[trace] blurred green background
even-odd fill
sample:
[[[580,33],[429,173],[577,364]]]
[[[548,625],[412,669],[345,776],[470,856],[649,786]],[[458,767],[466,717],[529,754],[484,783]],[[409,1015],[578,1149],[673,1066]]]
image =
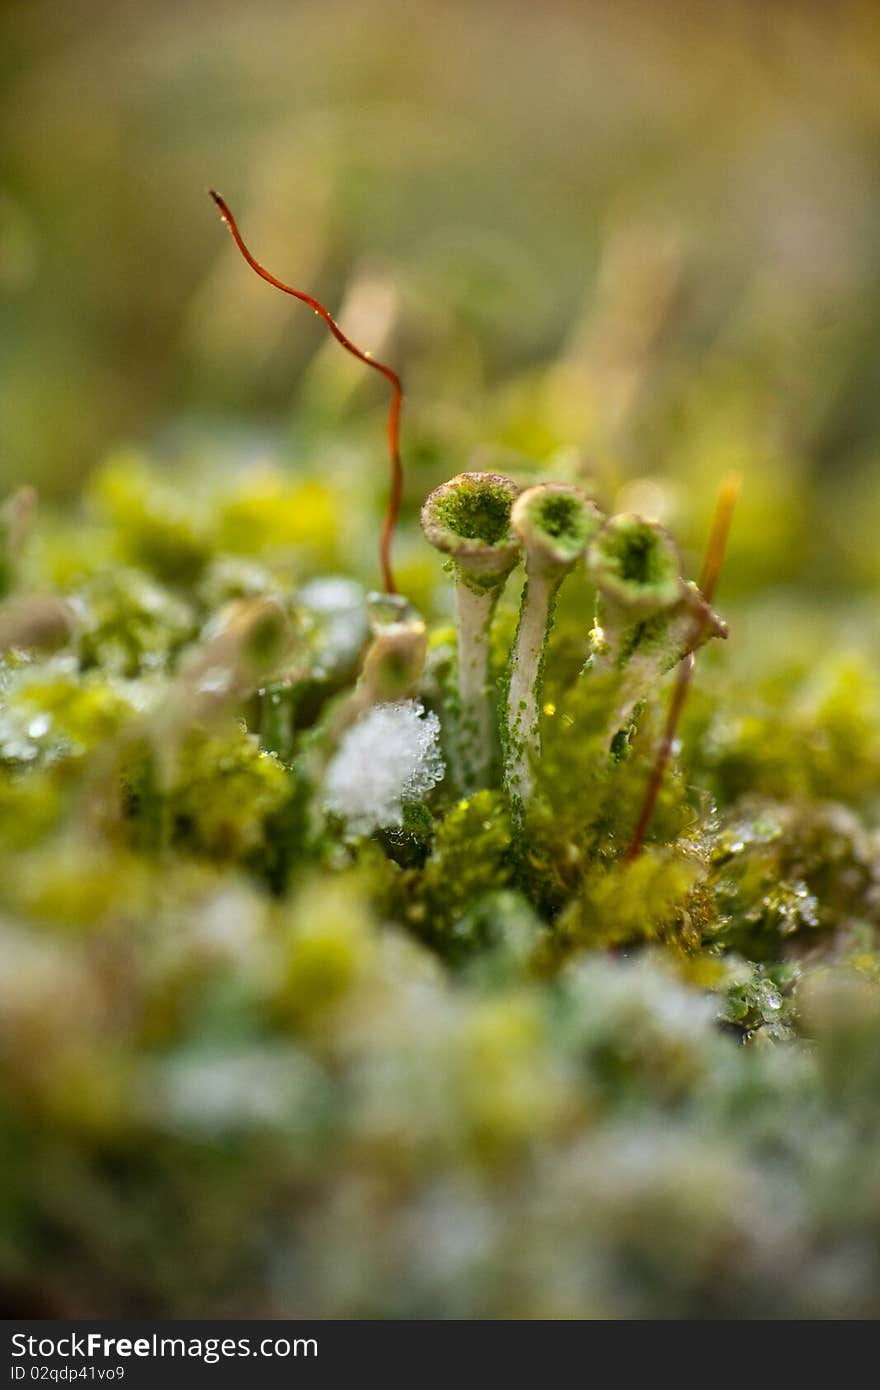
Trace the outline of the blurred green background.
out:
[[[429,1316],[876,1316],[880,1306],[878,837],[880,788],[880,4],[562,0],[235,0],[0,0],[0,496],[34,483],[42,499],[4,612],[58,590],[71,601],[67,651],[0,662],[0,1075],[0,1303],[35,1313]],[[580,783],[547,861],[577,883],[573,971],[539,983],[530,952],[545,928],[512,875],[501,793],[437,811],[435,841],[368,842],[352,850],[311,831],[312,737],[352,678],[363,638],[359,587],[342,585],[343,654],[326,658],[320,605],[302,592],[314,574],[377,583],[376,540],[387,488],[385,383],[340,352],[314,317],[247,271],[206,194],[221,189],[256,255],[281,277],[321,296],[358,343],[398,367],[406,383],[404,524],[394,548],[400,586],[432,622],[450,611],[451,589],[416,523],[420,501],[441,480],[473,465],[587,483],[607,510],[638,510],[669,524],[695,577],[717,486],[733,470],[744,480],[718,603],[732,638],[701,655],[668,794],[698,811],[702,880],[687,842],[626,867],[591,847],[595,744],[580,740],[565,787]],[[222,706],[215,726],[195,708],[179,754],[164,735],[231,598],[280,594],[302,622],[305,695],[279,761]],[[564,695],[586,653],[593,597],[583,575],[562,591],[548,677]],[[674,951],[605,958],[623,903],[623,932],[646,941],[675,909]],[[517,581],[510,582],[494,627],[499,670],[516,622]],[[822,983],[829,961],[857,978]]]
[[[878,455],[880,424],[880,12],[875,4],[463,3],[417,0],[143,4],[29,0],[0,10],[0,492],[26,481],[64,503],[111,448],[146,443],[183,477],[194,450],[221,453],[232,466],[266,456],[295,471],[320,470],[340,430],[359,443],[350,465],[383,500],[382,385],[338,354],[315,319],[246,272],[204,193],[213,184],[229,199],[255,252],[279,274],[322,296],[359,340],[398,365],[409,389],[405,434],[409,516],[431,485],[477,460],[593,478],[612,505],[634,505],[667,519],[693,551],[700,545],[717,480],[734,467],[746,480],[726,586],[748,590],[791,581],[819,594],[880,581]]]

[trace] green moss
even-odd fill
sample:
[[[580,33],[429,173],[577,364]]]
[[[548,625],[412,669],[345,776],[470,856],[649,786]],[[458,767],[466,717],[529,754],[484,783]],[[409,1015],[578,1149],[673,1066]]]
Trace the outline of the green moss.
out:
[[[229,495],[221,500],[216,523],[216,545],[235,555],[271,557],[280,553],[290,559],[291,552],[299,551],[306,562],[332,566],[336,563],[340,516],[331,483],[317,479],[292,479],[274,469],[247,470]]]
[[[239,729],[212,733],[193,729],[184,739],[169,796],[169,815],[173,840],[178,846],[219,862],[245,861],[264,852],[269,820],[280,813],[292,794],[288,773],[273,755],[260,750],[257,738]]]
[[[583,1316],[586,1309],[663,1315],[810,1310],[831,1229],[847,1249],[878,1227],[876,1195],[852,1173],[872,1172],[880,1027],[874,999],[880,980],[872,819],[877,795],[876,659],[778,654],[701,660],[690,714],[664,781],[644,852],[626,858],[664,719],[671,615],[626,608],[620,660],[583,668],[593,596],[588,575],[576,572],[560,594],[557,623],[544,655],[533,798],[516,829],[494,765],[487,788],[461,802],[448,775],[428,800],[407,804],[403,827],[349,845],[320,810],[325,759],[367,683],[363,589],[337,581],[290,592],[291,575],[336,542],[270,513],[289,493],[217,484],[184,506],[179,529],[147,468],[140,501],[113,514],[41,559],[80,615],[68,654],[47,660],[12,651],[0,680],[0,1134],[21,1156],[0,1197],[15,1226],[15,1279],[70,1282],[69,1221],[75,1212],[82,1310],[216,1311],[219,1295],[294,1306],[347,1315]],[[450,738],[457,709],[449,628],[428,626],[428,663],[388,660],[373,694],[414,690]],[[800,1211],[799,1261],[778,1279],[780,1184]],[[500,595],[491,636],[493,670],[502,670],[516,629],[516,595]],[[436,1262],[437,1230],[479,1232],[449,1273]],[[209,1248],[197,1297],[177,1272],[187,1240]],[[310,1275],[278,1290],[279,1251],[294,1247]],[[872,1303],[863,1272],[834,1304],[848,1312]],[[583,1249],[598,1273],[585,1291]],[[111,1241],[112,1278],[100,1274]]]
[[[652,745],[650,728],[632,729],[612,746],[608,732],[608,710],[615,707],[620,677],[593,673],[544,706],[542,758],[534,766],[535,793],[526,815],[521,842],[522,873],[544,910],[555,911],[577,889],[593,864],[605,864],[622,854],[628,845],[645,792],[649,763],[645,756]],[[651,832],[661,844],[696,828],[697,817],[674,773],[664,781]]]
[[[94,672],[81,677],[68,657],[40,665],[24,666],[7,674],[0,707],[0,760],[12,767],[23,766],[38,767],[60,759],[81,758],[90,753],[98,754],[122,729],[138,710],[140,694],[135,687]]]
[[[207,565],[211,548],[210,536],[204,520],[195,518],[172,487],[153,473],[139,457],[131,455],[112,458],[93,477],[90,489],[92,503],[99,515],[111,524],[118,553],[125,561],[146,570],[167,582],[188,585],[195,581]]]
[[[757,801],[746,805],[729,819],[712,843],[712,883],[719,916],[712,934],[716,940],[746,952],[754,960],[772,959],[838,924],[870,912],[874,889],[873,850],[857,820],[842,806],[825,803],[783,804]]]
[[[698,689],[691,715],[693,765],[726,803],[747,792],[781,799],[807,797],[842,801],[854,805],[872,804],[880,788],[880,674],[867,655],[820,646],[806,668],[784,654],[771,663],[765,653],[762,664],[754,663],[748,678],[728,686],[723,699],[710,683],[704,695]]]
[[[4,92],[4,193],[0,203],[5,336],[0,511],[0,1292],[13,1314],[53,1318],[283,1318],[874,1321],[880,1316],[880,764],[878,256],[870,238],[880,36],[870,4],[761,7],[763,43],[724,6],[601,6],[597,39],[587,5],[513,6],[501,40],[494,6],[407,6],[372,6],[370,32],[332,33],[314,6],[258,4],[211,29],[208,73],[189,5],[126,6],[122,45],[117,6],[67,5],[58,35],[37,21],[48,5],[4,7],[16,75]],[[406,804],[403,827],[352,842],[323,814],[324,769],[357,702],[367,640],[363,595],[379,582],[377,543],[388,495],[386,382],[341,352],[303,307],[255,283],[205,209],[162,214],[217,138],[212,76],[233,146],[237,114],[261,132],[245,233],[272,268],[328,287],[347,325],[404,373],[403,502],[392,551],[397,588],[426,616],[429,660],[379,662],[372,697],[411,695],[438,717],[450,767],[429,797]],[[466,746],[478,701],[454,692],[453,587],[492,599],[490,676],[506,670],[521,586],[503,582],[541,539],[465,488],[443,559],[423,541],[418,506],[456,467],[506,471],[522,489],[579,486],[606,510],[613,565],[576,564],[560,589],[551,639],[529,642],[539,702],[516,690],[509,723],[535,787],[524,823],[511,827],[494,747],[500,692],[489,688],[487,734]],[[732,469],[744,480],[718,590],[731,639],[702,645],[643,854],[627,859],[683,652],[695,641],[694,591],[719,482]],[[562,505],[543,513],[543,569],[567,563],[584,540]],[[102,441],[144,418],[156,423],[156,449],[100,460]],[[2,499],[26,477],[44,492],[27,531]],[[257,620],[257,601],[290,619],[290,649]],[[399,750],[389,738],[362,773],[391,775]],[[682,551],[678,566],[646,516],[667,520]],[[361,255],[368,243],[394,246],[388,270]],[[289,80],[290,55],[308,53],[306,86]]]
[[[788,1040],[794,1036],[792,1025],[794,1015],[792,995],[800,974],[797,966],[791,963],[774,965],[769,967],[743,961],[731,963],[728,980],[725,985],[720,1010],[720,1019],[741,1031],[747,1040]]]
[[[59,823],[68,811],[70,793],[69,778],[66,769],[57,765],[39,770],[23,770],[16,774],[9,768],[0,780],[0,845],[3,853],[39,844]]]
[[[705,867],[695,854],[667,848],[648,848],[634,861],[619,861],[611,865],[593,865],[585,873],[577,891],[556,919],[550,936],[542,945],[539,957],[542,968],[552,959],[566,956],[571,950],[585,947],[611,946],[662,939],[672,942],[686,940],[687,919],[695,891],[705,877]]]
[[[282,968],[275,1004],[285,1022],[298,1030],[320,1029],[326,1025],[328,1015],[341,1008],[348,997],[357,992],[374,972],[377,951],[374,925],[360,893],[356,879],[339,880],[330,890],[313,884],[303,889],[286,913]]]
[[[580,537],[585,541],[587,534],[587,527],[578,524],[582,521],[582,510],[572,498],[553,496],[543,500],[538,508],[540,523],[544,530],[556,540],[564,536]]]
[[[160,585],[146,574],[136,570],[116,569],[93,577],[76,593],[80,615],[79,652],[82,665],[129,677],[169,667],[182,647],[197,635],[197,621],[192,606]]]
[[[491,1169],[506,1165],[526,1147],[564,1131],[567,1122],[579,1110],[579,1098],[568,1074],[551,1065],[546,1046],[547,1021],[536,999],[523,991],[512,990],[506,997],[481,1000],[464,1019],[453,1060],[458,1088],[458,1100],[467,1143],[479,1160]]]
[[[510,882],[513,873],[510,853],[511,831],[504,799],[499,792],[481,791],[455,805],[437,826],[433,850],[418,881],[418,893],[408,915],[419,932],[423,931],[444,950],[447,946],[456,955],[455,928],[461,918],[484,894],[503,887]]]
[[[144,911],[150,892],[151,867],[122,847],[112,847],[81,827],[71,826],[53,838],[16,855],[14,874],[6,874],[2,897],[7,909],[41,924],[72,934],[113,930],[126,911],[134,916]]]

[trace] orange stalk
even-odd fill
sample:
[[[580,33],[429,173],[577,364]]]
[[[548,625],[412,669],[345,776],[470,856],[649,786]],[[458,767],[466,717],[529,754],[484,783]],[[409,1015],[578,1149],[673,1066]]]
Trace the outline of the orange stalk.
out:
[[[390,491],[379,543],[380,564],[385,592],[397,594],[393,572],[391,554],[393,538],[399,515],[403,486],[403,472],[400,454],[400,428],[403,398],[402,383],[395,370],[374,358],[351,341],[321,302],[311,295],[288,285],[276,277],[258,262],[245,244],[232,213],[222,196],[214,190],[208,190],[241,255],[256,274],[274,287],[306,304],[322,319],[341,346],[360,361],[382,374],[391,386],[391,397],[387,427],[388,450],[391,468]]]

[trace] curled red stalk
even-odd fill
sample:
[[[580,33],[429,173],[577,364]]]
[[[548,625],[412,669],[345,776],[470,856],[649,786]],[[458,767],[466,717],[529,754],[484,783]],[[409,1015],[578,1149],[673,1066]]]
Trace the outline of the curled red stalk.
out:
[[[401,505],[403,482],[403,473],[400,455],[400,426],[403,398],[402,382],[395,371],[356,346],[341,329],[329,312],[316,298],[284,283],[261,265],[250,252],[243,239],[233,216],[222,196],[214,190],[209,191],[240,253],[251,268],[263,279],[276,288],[308,305],[325,323],[334,337],[346,351],[368,366],[382,374],[390,384],[391,396],[387,427],[388,448],[391,468],[389,497],[380,537],[379,552],[384,590],[392,595],[397,593],[391,558],[392,543]]]
[[[656,805],[666,768],[670,758],[677,728],[685,705],[696,661],[693,649],[680,663],[663,733],[657,752],[637,824],[625,856],[625,861],[632,861],[640,854]],[[734,474],[722,483],[717,494],[710,531],[698,585],[707,606],[712,602],[723,562],[733,516],[741,485],[740,477]],[[694,635],[694,647],[699,642],[706,619],[704,614],[699,620]]]

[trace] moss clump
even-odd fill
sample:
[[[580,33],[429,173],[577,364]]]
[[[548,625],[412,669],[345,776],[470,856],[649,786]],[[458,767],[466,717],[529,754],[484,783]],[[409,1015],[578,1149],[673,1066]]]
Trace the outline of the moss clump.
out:
[[[409,918],[420,933],[424,931],[444,951],[448,943],[453,956],[461,943],[454,941],[456,925],[483,896],[505,886],[510,882],[513,872],[510,851],[511,835],[509,817],[503,797],[498,792],[482,791],[454,806],[440,822],[437,827],[432,851],[417,882],[417,894],[408,911]]]
[[[522,872],[544,910],[556,910],[577,890],[592,867],[606,865],[625,852],[644,794],[648,769],[638,754],[652,743],[647,727],[629,730],[613,747],[608,738],[608,708],[615,705],[620,679],[616,673],[590,673],[544,708],[542,724],[543,747],[540,759],[534,766],[536,793],[527,812],[522,833]],[[652,831],[660,843],[672,841],[695,830],[699,821],[680,781],[673,774],[664,781]]]
[[[295,480],[286,477],[277,469],[248,470],[235,484],[219,506],[216,527],[217,543],[221,549],[235,555],[257,556],[289,555],[292,549],[300,548],[315,560],[331,566],[336,559],[339,517],[331,483],[315,478]]]
[[[91,498],[98,515],[112,525],[115,545],[122,559],[153,574],[161,580],[188,586],[199,577],[207,564],[211,551],[210,535],[203,519],[194,519],[192,512],[170,486],[162,481],[139,459],[121,456],[107,463],[92,479]]]
[[[690,717],[692,766],[725,803],[750,792],[778,800],[795,799],[839,800],[859,807],[873,803],[880,771],[880,686],[876,665],[863,653],[836,649],[821,641],[805,668],[802,652],[793,660],[783,648],[774,659],[760,650],[752,657],[748,678],[740,680],[728,671],[729,688],[722,700],[709,671],[703,691],[697,691]]]
[[[667,848],[650,848],[632,862],[622,861],[611,866],[593,865],[584,875],[578,890],[558,918],[553,945],[556,950],[565,953],[582,946],[613,946],[631,942],[665,939],[671,944],[685,936],[686,919],[695,890],[705,877],[706,867],[695,854]]]
[[[326,1028],[333,1012],[344,1007],[345,1000],[363,989],[376,964],[375,933],[371,917],[355,879],[337,881],[330,894],[314,884],[302,889],[287,912],[283,913],[285,936],[281,952],[281,971],[275,1003],[283,1020],[297,1031],[309,1032]]]
[[[713,889],[719,915],[714,937],[747,953],[752,959],[765,960],[809,944],[821,932],[871,914],[876,887],[873,846],[855,817],[842,807],[828,804],[750,801],[738,807],[712,843]]]
[[[259,856],[266,843],[268,822],[280,812],[292,792],[287,771],[273,755],[260,749],[257,737],[237,728],[234,732],[191,731],[181,745],[177,769],[168,796],[168,814],[173,842],[181,848],[220,862],[246,861]]]
[[[57,764],[38,771],[33,770],[21,771],[18,775],[8,766],[0,783],[0,855],[41,842],[59,823],[68,812],[71,780],[68,769]]]
[[[121,568],[94,576],[77,591],[79,616],[78,649],[82,666],[131,678],[169,666],[183,647],[196,637],[198,624],[193,606],[140,571]]]
[[[327,813],[328,771],[359,720],[408,699],[468,772],[457,667],[449,631],[339,575],[295,583],[333,538],[296,537],[298,522],[249,503],[226,478],[165,516],[161,476],[146,468],[126,505],[93,528],[34,542],[44,568],[14,599],[28,604],[42,586],[78,616],[54,658],[12,646],[0,663],[0,1137],[14,1154],[2,1195],[13,1235],[0,1254],[0,1271],[20,1294],[35,1286],[64,1312],[212,1314],[225,1307],[338,1316],[795,1316],[876,1313],[880,1286],[865,1264],[880,1218],[875,1189],[851,1175],[874,1170],[880,967],[872,806],[880,800],[873,727],[876,662],[786,665],[733,655],[716,669],[709,658],[641,856],[626,859],[665,712],[662,673],[686,644],[697,601],[677,569],[677,597],[667,608],[634,605],[597,583],[606,649],[588,636],[596,574],[575,562],[563,589],[550,542],[585,538],[536,486],[551,568],[535,659],[541,681],[524,753],[532,787],[520,814],[494,754],[494,728],[505,693],[493,684],[516,637],[516,601],[503,598],[503,578],[536,537],[488,543],[489,567],[462,591],[476,604],[483,676],[472,684],[490,729],[480,785],[463,798],[456,770],[438,780],[423,763],[395,823],[349,834],[344,797]],[[383,735],[350,773],[369,800],[398,752]],[[469,536],[453,564],[468,566],[484,542]],[[643,595],[649,567],[624,578]],[[790,729],[778,706],[793,691]],[[829,1241],[838,1273],[828,1293]],[[580,517],[599,521],[580,493]]]
[[[741,1031],[746,1042],[789,1041],[794,1037],[795,1010],[793,1000],[793,993],[801,972],[794,963],[778,963],[768,966],[743,961],[731,961],[723,992],[719,1015],[722,1021]]]
[[[9,767],[41,767],[60,760],[80,759],[92,754],[99,758],[103,750],[149,700],[149,694],[128,683],[96,671],[80,674],[72,658],[60,657],[48,662],[9,668],[3,674],[2,701],[0,705],[0,760]]]

